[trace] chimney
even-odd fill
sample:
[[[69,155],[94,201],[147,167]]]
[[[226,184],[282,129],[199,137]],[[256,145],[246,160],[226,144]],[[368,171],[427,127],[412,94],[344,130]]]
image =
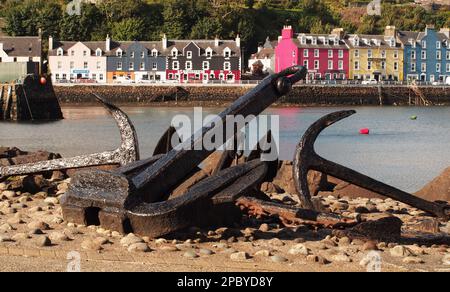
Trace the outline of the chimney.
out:
[[[166,50],[168,46],[168,42],[166,34],[164,34],[162,40],[162,44],[163,50]]]
[[[426,28],[425,32],[427,35],[429,30],[430,30],[434,31],[432,30],[435,30],[435,26],[430,24],[431,25],[427,25]]]
[[[106,39],[105,48],[106,52],[109,52],[111,49],[111,39],[109,35],[107,35]]]
[[[236,37],[236,45],[239,49],[241,46],[241,41],[239,33]]]
[[[395,37],[396,39],[397,35],[397,31],[395,26],[386,26],[385,31],[385,36],[390,37]]]
[[[440,33],[444,33],[442,34],[446,35],[447,38],[450,38],[450,28],[446,27],[448,28],[441,28]]]
[[[263,49],[263,46],[261,45],[258,46],[258,51],[256,52],[260,53]]]
[[[332,30],[331,34],[339,38],[339,39],[343,39],[345,35],[345,32],[343,28],[336,28]]]
[[[220,41],[216,35],[215,40],[215,47],[218,47],[220,45]]]
[[[49,43],[48,48],[49,46],[49,51],[52,51],[53,50],[54,42],[53,37],[51,36],[49,36]]]
[[[293,26],[284,26],[283,31],[282,29],[282,34],[281,39],[292,39],[294,34],[292,27]]]

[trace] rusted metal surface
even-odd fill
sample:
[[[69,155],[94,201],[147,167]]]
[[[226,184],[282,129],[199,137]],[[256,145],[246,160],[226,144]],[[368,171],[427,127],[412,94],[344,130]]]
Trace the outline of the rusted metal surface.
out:
[[[347,218],[331,213],[321,213],[313,210],[303,209],[297,207],[281,204],[259,200],[251,197],[241,197],[237,199],[236,204],[250,215],[258,217],[277,217],[286,227],[294,227],[303,224],[319,226],[329,228],[345,228],[355,226],[360,222],[357,219]]]
[[[109,103],[99,96],[94,94],[96,98],[108,111],[112,116],[116,122],[120,131],[121,140],[121,144],[119,148],[113,151],[85,155],[69,158],[65,158],[43,161],[35,163],[17,165],[5,167],[0,167],[0,177],[5,177],[9,176],[31,174],[57,170],[74,169],[93,166],[110,165],[126,165],[135,161],[139,160],[139,147],[135,129],[129,117],[121,110],[117,107]]]
[[[449,219],[450,209],[449,205],[443,205],[427,201],[369,177],[346,167],[327,160],[319,156],[314,149],[314,144],[317,138],[322,131],[333,124],[356,113],[356,111],[351,110],[349,111],[340,111],[327,115],[316,122],[308,129],[297,147],[294,159],[293,175],[297,191],[303,207],[313,210],[314,206],[311,200],[307,179],[308,171],[313,170],[318,171],[337,178],[368,190],[404,203],[416,208],[427,212],[446,221]]]
[[[222,169],[190,186],[184,194],[175,196],[167,200],[172,191],[195,173],[200,165],[214,150],[187,150],[198,149],[198,144],[203,143],[203,139],[220,121],[225,129],[229,119],[237,115],[257,115],[292,88],[292,84],[305,77],[307,70],[302,67],[293,67],[281,73],[268,77],[258,86],[240,99],[219,115],[218,119],[209,127],[205,127],[191,139],[170,150],[166,155],[162,153],[168,151],[168,142],[174,131],[169,129],[160,142],[156,152],[161,154],[160,158],[152,158],[123,167],[114,172],[98,171],[80,171],[73,179],[68,191],[61,200],[64,216],[67,221],[88,225],[92,224],[101,225],[107,228],[124,232],[133,232],[155,237],[167,234],[192,225],[199,226],[227,220],[233,212],[234,202],[239,196],[258,190],[267,174],[268,164],[257,159],[232,167],[223,164]],[[224,135],[224,142],[231,138]]]

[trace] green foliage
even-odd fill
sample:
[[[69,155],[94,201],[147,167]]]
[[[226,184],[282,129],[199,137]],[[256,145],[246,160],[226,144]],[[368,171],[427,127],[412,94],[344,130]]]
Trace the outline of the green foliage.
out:
[[[444,10],[434,12],[428,11],[418,6],[410,6],[411,0],[383,1],[382,15],[377,17],[365,15],[360,18],[351,12],[357,3],[367,3],[371,0],[163,0],[101,0],[97,5],[83,4],[81,16],[70,16],[65,13],[68,0],[0,0],[0,16],[5,18],[7,24],[5,30],[9,35],[37,35],[40,28],[45,37],[49,35],[66,40],[104,40],[107,34],[118,40],[160,40],[163,33],[173,39],[193,38],[198,39],[219,37],[225,39],[231,39],[240,34],[246,54],[254,52],[258,44],[268,37],[276,39],[284,25],[292,25],[297,32],[328,33],[335,27],[343,27],[348,33],[381,33],[386,25],[393,25],[402,30],[423,30],[427,24],[434,24],[438,29],[444,26],[450,26],[450,11]],[[345,17],[346,11],[350,18]]]

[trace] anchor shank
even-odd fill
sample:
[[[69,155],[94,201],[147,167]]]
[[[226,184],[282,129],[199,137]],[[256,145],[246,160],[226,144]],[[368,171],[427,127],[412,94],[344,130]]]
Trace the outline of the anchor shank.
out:
[[[316,155],[314,161],[316,162],[311,165],[311,169],[328,174],[332,176],[368,190],[401,202],[411,206],[428,212],[440,218],[448,218],[444,207],[437,204],[417,197],[391,186],[376,180],[344,166],[335,163],[322,158]]]

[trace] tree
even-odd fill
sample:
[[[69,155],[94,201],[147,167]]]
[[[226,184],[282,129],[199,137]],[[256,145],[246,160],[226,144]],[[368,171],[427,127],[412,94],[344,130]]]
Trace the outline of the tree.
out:
[[[222,34],[222,27],[218,19],[210,17],[206,17],[208,18],[204,18],[199,21],[193,26],[191,31],[190,38],[195,39],[211,39]]]
[[[114,24],[112,28],[112,35],[114,39],[121,41],[127,41],[142,40],[145,35],[145,24],[143,20],[138,18],[132,18],[128,19],[125,19],[119,22]]]

